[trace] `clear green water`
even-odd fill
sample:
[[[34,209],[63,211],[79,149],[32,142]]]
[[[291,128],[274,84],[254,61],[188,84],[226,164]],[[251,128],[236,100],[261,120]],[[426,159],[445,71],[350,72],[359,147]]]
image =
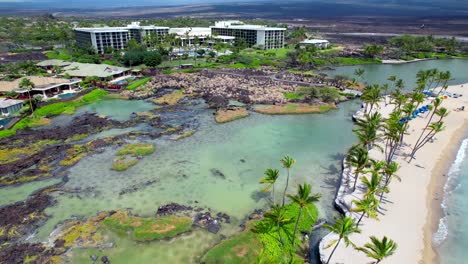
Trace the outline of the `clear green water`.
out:
[[[2,206],[20,201],[26,200],[29,195],[35,191],[60,182],[62,181],[59,179],[50,179],[36,182],[27,183],[20,186],[16,186],[5,188],[0,189],[0,206]]]
[[[177,141],[164,137],[150,142],[155,143],[156,151],[125,172],[110,171],[117,148],[112,146],[103,153],[87,157],[70,169],[69,180],[65,187],[94,188],[91,192],[84,194],[62,194],[56,196],[57,204],[45,211],[51,217],[34,238],[39,241],[46,241],[57,224],[74,216],[90,217],[104,210],[131,208],[134,213],[144,216],[153,216],[159,206],[171,202],[198,206],[228,213],[233,219],[232,225],[224,225],[221,234],[230,235],[239,230],[238,226],[245,217],[255,209],[264,207],[266,202],[259,183],[265,169],[271,167],[280,169],[279,158],[288,154],[297,159],[297,165],[292,169],[291,192],[295,191],[296,185],[304,182],[313,183],[315,191],[323,195],[318,205],[322,217],[329,218],[335,214],[332,203],[339,177],[341,154],[356,141],[351,131],[353,125],[350,116],[359,108],[359,101],[342,103],[338,109],[322,115],[272,116],[253,114],[248,118],[222,125],[215,124],[211,110],[202,110],[192,121],[198,124],[198,131],[194,136]],[[112,238],[117,244],[117,249],[103,250],[112,259],[133,259],[141,262],[170,259],[169,256],[177,256],[183,259],[189,259],[200,254],[219,239],[219,235],[211,235],[204,231],[198,231],[186,237],[169,242],[135,243],[125,238]],[[157,183],[143,188],[136,192],[119,195],[122,189],[158,178]],[[87,249],[73,253],[71,260],[76,263],[88,258],[90,253]],[[225,175],[225,179],[214,176],[210,170],[217,169]],[[96,111],[101,115],[103,110],[99,105],[108,102],[104,101],[96,105]],[[286,171],[281,170],[283,177],[277,186],[283,186]],[[186,250],[187,243],[197,245],[191,250]],[[118,107],[127,113],[135,110]],[[148,254],[137,254],[140,250]],[[129,245],[134,245],[124,250]]]
[[[141,112],[151,110],[155,108],[155,105],[149,102],[141,101],[113,99],[106,99],[96,103],[95,103],[81,107],[77,112],[78,114],[86,112],[97,112],[110,118],[119,121],[124,121],[129,119],[130,115],[134,112]]]
[[[468,83],[468,59],[446,59],[444,60],[431,60],[411,63],[399,64],[381,64],[337,67],[333,70],[323,72],[332,75],[330,76],[340,75],[344,75],[355,78],[354,73],[356,69],[361,68],[365,70],[365,74],[363,75],[363,79],[370,84],[378,83],[382,84],[387,82],[387,78],[391,75],[395,75],[399,78],[404,80],[407,89],[413,89],[416,82],[416,73],[420,70],[425,70],[435,68],[444,71],[450,70],[453,80],[448,83],[451,84],[455,84]]]

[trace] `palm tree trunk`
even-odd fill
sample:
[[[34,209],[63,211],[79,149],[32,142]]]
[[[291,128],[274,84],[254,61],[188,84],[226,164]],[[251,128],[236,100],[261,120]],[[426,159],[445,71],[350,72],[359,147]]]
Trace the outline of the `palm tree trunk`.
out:
[[[272,202],[274,206],[275,204],[275,191],[274,184],[273,182],[272,189]]]
[[[340,242],[341,242],[341,238],[340,238],[332,251],[326,263],[327,264],[329,264],[330,261]]]
[[[292,241],[292,245],[294,249],[294,247],[295,241],[297,229],[298,225],[301,215],[303,207],[301,206],[299,211],[298,216],[296,220],[293,236]]]
[[[284,241],[281,234],[280,229],[280,225],[278,221],[277,224],[278,233],[280,241],[280,242],[283,246],[284,245]]]
[[[360,217],[356,225],[356,226],[360,226],[359,225],[363,218],[365,214],[365,212],[363,212]]]
[[[354,176],[355,180],[353,186],[353,193],[355,191],[358,179],[359,172],[356,172],[355,174],[355,178]]]
[[[287,170],[287,180],[283,195],[282,206],[284,206],[285,202],[285,197],[289,182],[289,178],[290,174],[289,167]]]
[[[34,106],[33,108],[31,97],[29,89],[28,91],[28,95],[31,109],[32,113],[33,116],[34,114]]]

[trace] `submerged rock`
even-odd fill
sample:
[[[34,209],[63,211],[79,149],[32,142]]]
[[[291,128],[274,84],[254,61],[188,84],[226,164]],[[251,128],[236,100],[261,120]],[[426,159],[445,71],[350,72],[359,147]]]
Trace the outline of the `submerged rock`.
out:
[[[171,204],[164,205],[159,207],[156,213],[156,215],[170,215],[185,211],[192,211],[193,209],[192,207],[188,206],[181,205],[176,203],[169,203]]]
[[[226,179],[226,176],[219,170],[214,168],[210,170],[213,176],[224,179]]]

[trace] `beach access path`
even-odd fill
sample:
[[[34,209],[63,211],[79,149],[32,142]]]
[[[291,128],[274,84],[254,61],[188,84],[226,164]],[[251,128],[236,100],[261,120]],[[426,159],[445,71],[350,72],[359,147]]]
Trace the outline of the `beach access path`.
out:
[[[380,263],[433,263],[433,255],[432,248],[428,250],[425,246],[430,245],[432,232],[426,232],[427,224],[434,216],[430,213],[432,201],[440,204],[441,200],[438,193],[442,192],[442,185],[438,188],[430,188],[433,181],[444,181],[445,175],[435,168],[441,167],[448,168],[454,159],[460,143],[468,133],[468,84],[449,86],[447,92],[463,94],[461,98],[452,98],[444,99],[441,107],[447,108],[451,112],[444,120],[445,128],[442,132],[436,135],[434,142],[426,144],[416,155],[416,159],[409,164],[406,157],[428,121],[427,114],[410,121],[409,134],[404,137],[404,145],[395,160],[401,166],[397,173],[402,181],[393,180],[389,187],[391,193],[385,194],[379,210],[379,220],[371,219],[364,217],[360,225],[362,233],[350,235],[350,240],[359,247],[370,241],[369,237],[373,235],[380,239],[384,236],[394,240],[398,244],[398,248],[394,255],[385,259]],[[372,259],[366,257],[364,253],[356,251],[352,246],[347,247],[341,242],[329,263],[339,263],[354,264],[371,263]],[[325,264],[334,246],[326,248],[337,236],[329,233],[320,244],[321,261]],[[353,200],[362,198],[365,190],[360,179],[355,192],[345,195],[342,199],[344,204],[351,206]],[[395,105],[386,105],[381,101],[378,111],[382,113],[383,117],[387,117]],[[369,155],[374,159],[382,160],[383,154],[374,148]],[[357,220],[361,214],[358,213],[349,213]],[[466,111],[454,111],[464,105]],[[426,100],[422,105],[430,104],[430,100]],[[353,182],[349,180],[348,185],[352,186]]]

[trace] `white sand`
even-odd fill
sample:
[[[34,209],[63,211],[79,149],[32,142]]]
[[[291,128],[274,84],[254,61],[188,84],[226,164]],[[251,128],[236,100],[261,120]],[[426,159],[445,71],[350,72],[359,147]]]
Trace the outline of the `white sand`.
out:
[[[441,104],[451,112],[444,120],[445,130],[435,136],[436,140],[432,143],[426,144],[416,155],[416,159],[408,164],[405,157],[399,155],[396,160],[401,166],[397,174],[402,178],[402,183],[395,180],[390,184],[390,193],[385,195],[380,210],[379,221],[364,217],[360,226],[362,230],[361,234],[355,234],[350,237],[355,244],[362,246],[369,241],[369,236],[374,235],[380,239],[385,235],[398,243],[398,249],[394,255],[382,261],[382,263],[397,263],[397,264],[422,262],[425,243],[424,240],[425,226],[429,216],[430,205],[428,201],[432,199],[433,195],[430,191],[431,177],[445,177],[439,173],[432,175],[438,163],[451,163],[450,156],[443,152],[447,149],[453,149],[453,145],[458,143],[464,135],[468,134],[468,84],[463,85],[450,86],[447,92],[463,94],[461,98],[448,98]],[[351,246],[346,248],[342,242],[329,263],[371,263],[372,259],[367,258],[364,253],[355,251]],[[410,122],[410,135],[406,135],[404,140],[406,144],[414,144],[419,136],[422,129],[429,120],[424,117],[418,117]],[[349,204],[351,200],[362,197],[365,188],[357,188],[356,192],[346,196],[345,200]],[[393,109],[393,104],[386,107],[381,103],[379,111],[385,116]],[[321,248],[322,260],[327,260],[333,246],[326,249]],[[384,155],[373,149],[370,156],[375,159],[381,159]],[[334,236],[325,237],[322,245],[327,246]],[[464,112],[453,111],[463,105],[466,107]],[[409,154],[410,148],[406,146],[401,152]],[[354,218],[358,218],[358,214],[353,214]],[[426,259],[426,263],[431,262]],[[430,103],[426,100],[425,104]]]

